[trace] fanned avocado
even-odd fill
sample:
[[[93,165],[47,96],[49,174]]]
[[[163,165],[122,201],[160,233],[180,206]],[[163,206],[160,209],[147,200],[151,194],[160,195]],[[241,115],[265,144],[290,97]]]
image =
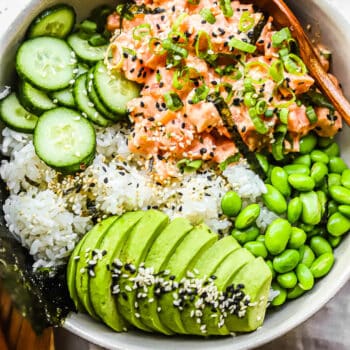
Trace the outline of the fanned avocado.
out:
[[[191,271],[198,260],[205,251],[217,241],[219,235],[213,233],[206,225],[202,224],[195,227],[185,238],[177,248],[173,255],[165,267],[175,278],[175,281],[180,282],[183,277],[189,272]],[[159,315],[161,322],[172,331],[176,333],[186,333],[181,319],[181,315],[178,308],[174,306],[172,293],[166,293],[168,294],[161,295],[157,304],[160,306]]]
[[[232,332],[249,332],[254,330],[261,326],[264,320],[265,313],[272,276],[271,271],[262,258],[257,258],[244,267],[233,279],[231,283],[235,284],[238,283],[245,285],[244,291],[246,295],[249,295],[251,304],[257,304],[248,308],[245,317],[241,318],[234,316],[228,318],[226,324],[227,328]]]
[[[89,292],[90,298],[93,308],[98,316],[110,327],[116,331],[120,332],[125,330],[126,326],[125,322],[119,311],[115,300],[115,296],[111,293],[112,279],[112,273],[115,257],[118,257],[123,246],[131,231],[144,214],[141,210],[136,212],[130,212],[125,214],[115,221],[110,227],[100,243],[96,248],[106,252],[94,267],[94,271],[95,277],[90,279],[89,288]]]
[[[224,259],[233,252],[241,248],[238,242],[231,236],[227,236],[214,243],[199,259],[195,265],[193,270],[197,271],[196,276],[197,279],[205,279],[211,277],[214,273],[219,265],[223,262]],[[187,305],[181,314],[182,322],[187,333],[190,334],[194,334],[200,331],[200,325],[197,323],[195,318],[191,317],[192,305]]]
[[[188,220],[181,218],[176,218],[163,230],[153,244],[149,253],[145,261],[145,266],[153,268],[155,275],[162,271],[177,247],[188,233],[193,227]],[[157,311],[158,303],[157,305],[157,300],[154,295],[154,286],[149,286],[147,293],[147,297],[139,300],[138,302],[139,308],[139,312],[141,316],[141,321],[150,328],[154,330],[169,335],[173,333],[161,323]]]
[[[142,262],[143,263],[153,243],[160,233],[168,223],[169,219],[165,214],[155,210],[148,210],[134,228],[129,235],[129,237],[122,250],[119,258],[124,263],[124,267],[129,266],[130,275],[132,275]],[[136,291],[133,287],[133,282],[128,279],[121,279],[120,284],[120,290],[122,291],[117,298],[117,304],[120,310],[120,313],[133,325],[138,328],[149,332],[153,330],[143,324],[139,318],[139,314],[135,309],[135,303]]]
[[[93,258],[94,254],[94,250],[101,240],[108,229],[114,222],[118,218],[114,216],[100,222],[94,227],[87,235],[81,247],[80,252],[80,257],[77,264],[76,269],[76,289],[78,298],[82,305],[89,314],[94,318],[99,319],[95,312],[91,303],[89,296],[89,284],[90,272],[88,267],[89,265],[89,261]]]

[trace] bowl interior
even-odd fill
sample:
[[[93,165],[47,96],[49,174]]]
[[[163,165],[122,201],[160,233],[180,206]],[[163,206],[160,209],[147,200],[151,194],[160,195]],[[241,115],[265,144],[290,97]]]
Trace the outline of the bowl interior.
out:
[[[350,237],[347,237],[343,243],[336,251],[336,263],[330,274],[325,278],[318,282],[313,290],[301,298],[290,303],[278,312],[269,313],[262,328],[253,333],[231,338],[202,339],[186,337],[166,337],[136,332],[117,334],[85,315],[79,314],[71,314],[66,321],[64,326],[69,330],[90,341],[110,349],[143,349],[147,348],[160,349],[214,349],[219,350],[228,349],[232,350],[245,349],[258,346],[280,336],[303,322],[321,308],[345,283],[350,275],[350,266],[346,258],[350,255]],[[287,1],[296,13],[304,25],[311,24],[313,29],[313,36],[333,50],[334,55],[333,64],[333,72],[339,77],[346,93],[350,96],[350,80],[342,80],[350,74],[350,62],[344,54],[345,50],[350,46],[350,35],[346,30],[348,23],[341,13],[326,0],[312,0],[300,2],[291,0]],[[13,10],[17,12],[16,18],[0,39],[1,54],[0,59],[0,88],[6,84],[10,85],[14,70],[14,57],[16,49],[33,17],[42,10],[61,1],[51,0],[47,1],[33,0],[25,0],[22,5],[12,4],[7,5]],[[68,2],[78,10],[79,17],[83,18],[94,7],[107,1],[85,0],[72,0]],[[339,136],[343,157],[350,163],[350,139],[347,135],[349,131],[346,126]],[[22,6],[20,12],[18,6]]]

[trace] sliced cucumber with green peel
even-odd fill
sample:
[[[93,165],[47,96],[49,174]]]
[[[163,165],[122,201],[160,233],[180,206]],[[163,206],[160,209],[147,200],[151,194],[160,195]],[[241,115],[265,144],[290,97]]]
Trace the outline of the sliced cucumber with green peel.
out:
[[[25,108],[35,114],[40,115],[44,112],[48,110],[56,108],[57,106],[44,90],[42,91],[36,88],[27,82],[21,81],[19,84],[18,92],[18,96],[21,103]]]
[[[68,37],[67,41],[76,54],[82,61],[90,63],[99,62],[97,61],[103,60],[108,49],[108,45],[96,46],[91,46],[88,40],[80,36],[79,33],[74,33]]]
[[[0,116],[2,121],[10,128],[19,132],[32,133],[34,130],[38,120],[38,117],[25,109],[20,103],[15,93],[12,93],[0,102]]]
[[[76,15],[74,10],[71,6],[64,4],[60,4],[45,10],[38,15],[33,21],[30,26],[27,33],[28,38],[31,38],[43,36],[49,36],[61,38],[64,38],[71,33],[75,23]]]
[[[129,80],[127,80],[121,72],[116,72],[112,75],[108,70],[106,66],[103,62],[99,62],[96,66],[94,73],[94,80],[95,88],[99,98],[106,107],[113,112],[122,115],[127,115],[127,105],[129,101],[135,98],[139,97],[140,91],[140,86],[137,84]]]
[[[83,114],[87,118],[94,123],[100,126],[108,126],[111,122],[98,112],[94,105],[94,103],[89,99],[88,94],[86,88],[86,84],[87,74],[84,74],[77,78],[73,91],[76,104],[79,109]]]
[[[54,102],[56,102],[60,105],[73,108],[75,107],[75,101],[73,93],[73,89],[74,88],[71,87],[51,93],[51,96]]]
[[[17,53],[16,60],[16,68],[18,73],[22,78],[38,88],[47,91],[52,91],[64,89],[73,83],[76,73],[76,64],[75,55],[67,43],[61,39],[50,37],[38,37],[24,42],[20,47]]]
[[[91,163],[95,155],[96,143],[96,138],[95,131],[90,122],[86,119],[76,110],[60,107],[44,113],[40,118],[35,128],[34,137],[34,145],[36,153],[46,164],[64,173],[72,173],[83,170]]]

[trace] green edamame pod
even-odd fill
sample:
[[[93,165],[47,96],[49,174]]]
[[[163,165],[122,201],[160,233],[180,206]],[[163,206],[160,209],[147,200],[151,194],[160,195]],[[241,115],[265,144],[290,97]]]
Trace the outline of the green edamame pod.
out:
[[[287,204],[286,200],[280,191],[278,190],[274,187],[272,185],[266,184],[266,186],[267,192],[262,195],[262,198],[264,203],[267,207],[270,210],[278,214],[283,214],[287,209]]]
[[[297,285],[298,281],[296,274],[293,271],[282,274],[279,274],[277,277],[277,281],[281,287],[288,289],[294,288]]]
[[[329,242],[333,248],[334,248],[338,247],[342,240],[342,236],[335,237],[333,236],[329,236],[328,239]]]
[[[333,252],[333,250],[331,246],[328,241],[324,238],[320,236],[313,236],[310,241],[310,246],[313,251],[317,257],[323,254]]]
[[[316,191],[317,196],[320,204],[321,210],[321,215],[322,217],[325,213],[327,209],[327,207],[326,209],[328,199],[327,198],[326,194],[322,191]]]
[[[296,269],[296,274],[298,281],[298,286],[302,289],[306,291],[306,290],[310,290],[313,288],[314,284],[314,277],[312,273],[308,267],[304,264],[299,264]]]
[[[298,249],[304,245],[306,241],[307,237],[306,233],[301,229],[297,227],[292,227],[291,232],[290,238],[288,244],[288,248],[294,249]]]
[[[310,167],[303,164],[290,164],[283,167],[283,168],[287,173],[288,175],[297,174],[309,175],[310,173]]]
[[[295,299],[299,297],[305,293],[305,291],[298,285],[296,285],[292,290],[288,291],[287,296],[288,299]]]
[[[328,176],[328,188],[335,185],[339,185],[340,187],[341,183],[341,175],[339,174],[334,173],[330,173]]]
[[[264,243],[256,241],[250,241],[252,242],[248,242],[244,245],[244,249],[245,248],[251,252],[255,257],[262,257],[263,259],[267,258],[268,254],[267,250],[264,244]]]
[[[283,288],[276,283],[274,281],[271,286],[274,291],[278,291],[279,293],[278,295],[274,297],[275,298],[271,301],[271,305],[276,307],[284,304],[287,298],[287,293],[286,289]]]
[[[345,187],[349,189],[350,189],[350,169],[346,169],[342,172],[341,179],[341,184]]]
[[[236,219],[235,223],[235,227],[238,229],[245,229],[252,225],[260,215],[260,206],[257,204],[250,204],[239,213]]]
[[[325,253],[317,258],[312,264],[310,268],[311,273],[312,273],[315,278],[320,278],[328,274],[332,267],[334,263],[334,255],[331,253]]]
[[[350,229],[350,220],[348,219],[340,213],[336,212],[329,217],[327,224],[327,229],[330,234],[336,237],[341,236],[348,232]]]
[[[338,211],[346,217],[350,219],[350,205],[339,205],[338,207]]]
[[[308,168],[311,167],[311,156],[308,154],[304,154],[306,155],[301,155],[295,158],[292,163],[295,164],[301,164],[307,166]]]
[[[242,245],[243,245],[248,242],[253,241],[257,238],[260,232],[259,228],[255,225],[252,225],[252,226],[244,230],[233,229],[231,233],[234,238]]]
[[[330,200],[332,201],[329,201],[327,207],[327,211],[328,217],[329,217],[338,211],[338,205],[334,200]]]
[[[335,157],[340,155],[340,149],[337,143],[335,142],[332,143],[324,149],[322,150],[330,157]]]
[[[279,255],[274,257],[273,262],[273,266],[277,273],[284,273],[292,271],[297,266],[299,262],[300,256],[298,251],[293,249],[288,249]]]
[[[242,201],[240,196],[234,191],[228,191],[223,197],[221,201],[221,207],[224,214],[230,217],[236,216],[240,212],[242,205]]]
[[[266,156],[260,153],[256,153],[256,155],[255,155],[261,168],[264,172],[266,174],[268,174],[269,168],[269,164],[268,160]]]
[[[329,168],[330,172],[335,173],[342,174],[342,172],[348,168],[345,162],[342,158],[338,157],[330,157],[329,162]]]
[[[315,162],[320,162],[326,164],[330,163],[329,162],[329,156],[324,152],[320,150],[313,150],[310,155],[311,157],[312,162],[317,163]]]
[[[288,243],[292,230],[291,224],[287,220],[280,218],[275,220],[267,227],[265,235],[265,245],[269,252],[273,255],[278,255],[284,251]]]
[[[336,202],[347,205],[350,205],[350,189],[346,189],[348,188],[341,186],[335,185],[329,187],[329,193],[330,195]]]
[[[321,184],[321,183],[325,178],[325,177],[328,173],[328,169],[327,165],[321,162],[317,162],[312,165],[310,177],[314,180],[317,185]]]
[[[297,190],[301,192],[308,192],[313,190],[315,186],[315,182],[312,177],[306,175],[300,174],[292,174],[288,177],[288,181],[291,186]]]
[[[308,154],[316,147],[317,143],[317,138],[314,134],[310,133],[309,134],[300,139],[300,147],[299,152],[302,154]]]
[[[288,181],[288,175],[286,171],[282,168],[278,166],[274,167],[271,173],[271,184],[285,196],[288,197],[291,195],[291,188]]]
[[[321,214],[321,206],[318,199],[316,192],[312,191],[308,192],[305,192],[300,194],[300,198],[302,202],[302,207],[303,207],[301,216],[304,223],[311,225],[316,225],[320,223],[322,217]]]
[[[299,249],[300,257],[300,263],[305,265],[310,268],[312,264],[315,259],[315,255],[311,248],[307,245],[305,245]]]
[[[300,198],[299,197],[295,197],[289,201],[287,211],[287,217],[288,221],[292,224],[296,223],[299,219],[301,215],[302,211],[302,203]]]

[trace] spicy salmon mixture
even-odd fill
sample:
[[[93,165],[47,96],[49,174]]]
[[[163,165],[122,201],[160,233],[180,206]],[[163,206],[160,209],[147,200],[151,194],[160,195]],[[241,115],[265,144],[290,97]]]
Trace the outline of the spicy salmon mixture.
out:
[[[286,153],[299,151],[299,138],[313,130],[321,137],[333,137],[342,127],[341,119],[328,102],[315,88],[314,79],[308,74],[306,66],[298,55],[298,48],[287,28],[277,32],[272,23],[273,17],[267,17],[252,6],[223,0],[184,0],[178,1],[138,0],[135,6],[119,6],[116,13],[109,17],[107,28],[114,33],[111,49],[113,57],[109,62],[110,68],[123,71],[127,78],[142,85],[141,96],[131,101],[128,106],[134,129],[128,145],[132,152],[152,159],[153,170],[161,180],[179,173],[175,163],[183,159],[210,161],[220,163],[239,152],[224,122],[219,110],[210,97],[214,95],[222,97],[230,112],[230,117],[244,142],[251,152],[265,150],[272,152],[278,161]],[[324,63],[327,69],[330,64],[323,54]]]

